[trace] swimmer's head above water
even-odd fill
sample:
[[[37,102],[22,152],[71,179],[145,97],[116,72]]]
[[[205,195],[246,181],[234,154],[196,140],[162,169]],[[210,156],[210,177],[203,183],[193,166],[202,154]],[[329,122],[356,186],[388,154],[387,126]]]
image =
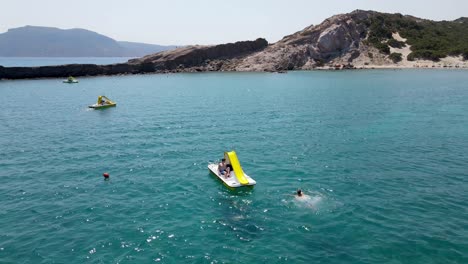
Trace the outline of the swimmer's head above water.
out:
[[[297,191],[297,196],[299,196],[299,197],[303,195],[302,191],[303,190],[299,189]]]

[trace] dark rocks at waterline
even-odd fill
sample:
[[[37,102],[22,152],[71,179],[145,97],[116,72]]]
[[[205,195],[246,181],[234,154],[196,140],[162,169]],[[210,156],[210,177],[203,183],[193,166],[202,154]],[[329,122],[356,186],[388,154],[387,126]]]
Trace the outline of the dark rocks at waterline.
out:
[[[0,66],[0,79],[17,79],[40,78],[50,78],[74,76],[87,76],[110,75],[129,73],[138,73],[141,67],[137,67],[137,65],[120,64],[106,65],[82,64],[72,64],[68,65],[49,66],[31,67],[4,67]]]
[[[241,41],[233,43],[224,44],[213,46],[190,46],[170,51],[162,52],[146,56],[142,58],[129,60],[129,64],[153,63],[158,70],[164,69],[169,70],[184,67],[184,68],[198,66],[209,63],[213,60],[225,60],[242,57],[261,50],[267,47],[269,43],[264,39],[260,38],[254,41]]]
[[[40,78],[56,78],[72,76],[78,77],[83,76],[113,75],[124,74],[162,73],[167,72],[186,72],[209,71],[220,71],[225,63],[231,59],[242,57],[261,50],[268,46],[268,42],[264,39],[258,39],[254,41],[244,41],[212,46],[197,46],[185,47],[175,50],[158,53],[138,59],[133,59],[126,63],[106,65],[82,64],[75,64],[52,66],[28,67],[4,67],[0,66],[0,79],[17,79]]]

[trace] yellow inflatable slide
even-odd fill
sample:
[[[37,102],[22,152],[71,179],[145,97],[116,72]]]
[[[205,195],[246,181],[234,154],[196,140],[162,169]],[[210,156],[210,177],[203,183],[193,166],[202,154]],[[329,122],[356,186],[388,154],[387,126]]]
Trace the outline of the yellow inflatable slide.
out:
[[[249,182],[247,178],[245,176],[239,161],[235,152],[236,151],[231,151],[229,152],[225,152],[224,156],[228,164],[231,164],[232,167],[236,177],[238,180],[242,185],[246,185],[250,183]]]

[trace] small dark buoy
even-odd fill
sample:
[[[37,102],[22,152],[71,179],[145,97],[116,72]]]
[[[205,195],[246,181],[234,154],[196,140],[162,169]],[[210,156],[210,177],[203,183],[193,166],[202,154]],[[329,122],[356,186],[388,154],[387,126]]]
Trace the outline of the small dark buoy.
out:
[[[103,174],[104,178],[108,179],[110,175],[108,175],[110,174],[106,172],[104,173]]]

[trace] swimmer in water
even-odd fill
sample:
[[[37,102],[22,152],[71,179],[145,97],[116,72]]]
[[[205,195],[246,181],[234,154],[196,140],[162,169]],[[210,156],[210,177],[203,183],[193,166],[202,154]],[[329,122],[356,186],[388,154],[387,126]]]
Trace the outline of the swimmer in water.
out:
[[[302,190],[300,189],[297,190],[297,195],[298,197],[302,197],[303,195]]]
[[[304,194],[302,190],[300,189],[298,189],[295,194],[295,198],[301,200],[306,201],[311,199],[309,195]]]
[[[318,204],[321,202],[322,199],[323,198],[317,195],[313,196],[312,197],[306,194],[305,195],[301,189],[299,189],[295,192],[294,196],[298,206],[303,207],[305,207],[313,209],[317,209]]]

